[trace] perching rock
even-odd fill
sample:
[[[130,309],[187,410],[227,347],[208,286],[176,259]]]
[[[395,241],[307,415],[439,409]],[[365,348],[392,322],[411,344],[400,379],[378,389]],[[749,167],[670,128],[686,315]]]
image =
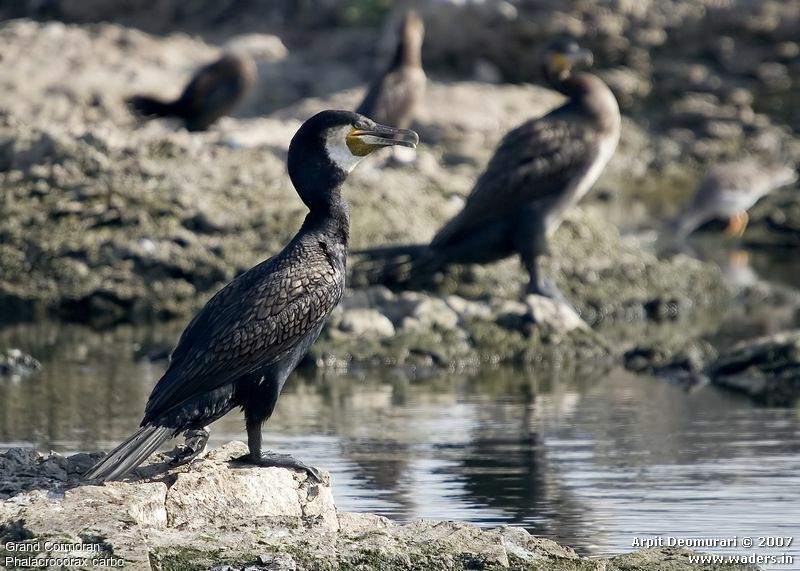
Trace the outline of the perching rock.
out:
[[[233,442],[215,451],[183,473],[178,473],[176,479],[167,490],[165,506],[170,526],[185,529],[207,529],[214,526],[234,526],[241,521],[253,521],[266,517],[298,518],[304,521],[312,520],[323,526],[335,530],[338,526],[330,485],[318,485],[310,481],[306,474],[277,468],[259,468],[245,465],[226,470],[220,470],[220,464],[247,453],[247,449],[242,443]]]
[[[0,503],[0,556],[21,558],[45,554],[51,557],[64,557],[67,544],[70,556],[84,559],[87,567],[94,558],[112,559],[131,571],[188,569],[299,571],[323,569],[381,569],[385,571],[493,569],[538,570],[583,570],[706,569],[689,561],[687,550],[646,550],[607,560],[580,558],[572,549],[532,536],[525,529],[510,527],[486,530],[473,525],[454,522],[419,521],[399,526],[378,515],[336,512],[329,483],[312,483],[305,474],[280,468],[259,468],[232,464],[228,460],[245,452],[244,443],[232,442],[185,467],[176,468],[166,475],[153,473],[164,465],[152,462],[141,471],[146,479],[93,485],[81,483],[73,476],[100,454],[81,454],[70,457],[46,456],[14,449],[0,456],[0,481],[29,479],[23,490]],[[718,565],[717,571],[746,568]],[[62,470],[53,472],[43,467],[56,464]],[[59,547],[47,546],[47,541],[58,541]]]
[[[584,322],[571,306],[566,303],[559,300],[546,297],[539,295],[529,295],[525,297],[525,302],[529,309],[531,318],[533,322],[540,326],[549,328],[564,333],[577,329],[589,329],[588,325]]]
[[[709,366],[708,373],[713,383],[719,386],[747,394],[758,401],[770,405],[790,405],[800,399],[800,331],[793,331],[742,342],[723,354]]]

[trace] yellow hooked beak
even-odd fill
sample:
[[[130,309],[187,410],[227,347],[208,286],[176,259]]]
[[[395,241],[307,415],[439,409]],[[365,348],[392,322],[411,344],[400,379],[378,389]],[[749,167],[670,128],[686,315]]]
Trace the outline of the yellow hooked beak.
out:
[[[378,149],[389,146],[402,146],[411,148],[415,148],[419,141],[417,133],[411,130],[401,129],[375,124],[374,127],[367,129],[358,129],[354,128],[346,135],[346,143],[351,153],[356,156],[365,156]]]

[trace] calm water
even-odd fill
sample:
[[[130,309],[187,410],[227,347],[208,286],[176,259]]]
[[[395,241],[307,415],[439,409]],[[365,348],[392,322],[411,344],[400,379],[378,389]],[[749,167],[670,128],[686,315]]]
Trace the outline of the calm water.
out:
[[[422,377],[385,371],[293,377],[264,433],[269,447],[293,453],[332,472],[336,500],[340,510],[372,511],[402,521],[420,517],[465,520],[489,526],[511,522],[574,547],[586,555],[630,551],[633,536],[711,537],[777,535],[800,537],[800,409],[759,408],[744,399],[708,387],[691,392],[669,383],[617,371],[599,376],[566,370],[526,370],[492,369],[474,373],[438,374]],[[20,382],[0,381],[0,447],[29,446],[66,452],[112,446],[137,427],[146,398],[166,363],[138,361],[134,356],[173,343],[177,329],[139,330],[124,328],[100,335],[77,327],[41,325],[0,330],[0,346],[19,346],[43,361],[44,371]],[[236,412],[213,426],[211,445],[243,438],[242,419]],[[800,564],[800,548],[787,549]],[[775,569],[800,568],[797,564]]]

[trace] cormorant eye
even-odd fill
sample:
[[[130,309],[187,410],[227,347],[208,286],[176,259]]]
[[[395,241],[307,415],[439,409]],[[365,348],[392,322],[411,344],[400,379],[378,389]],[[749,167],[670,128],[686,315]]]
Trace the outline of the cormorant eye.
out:
[[[357,129],[361,130],[365,130],[369,129],[369,125],[366,121],[360,120],[353,126]]]

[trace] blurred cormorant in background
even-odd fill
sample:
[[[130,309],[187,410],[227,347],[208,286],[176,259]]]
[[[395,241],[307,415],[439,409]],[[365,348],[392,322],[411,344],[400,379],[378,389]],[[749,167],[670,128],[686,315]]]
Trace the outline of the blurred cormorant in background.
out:
[[[144,117],[175,117],[183,120],[186,128],[191,131],[205,130],[219,118],[230,113],[256,81],[257,74],[255,62],[248,56],[239,54],[227,53],[218,60],[199,69],[177,100],[166,102],[149,96],[139,95],[130,98],[127,103],[138,114]]]
[[[305,470],[318,479],[318,471],[289,456],[262,452],[261,425],[270,417],[287,378],[317,338],[328,316],[343,295],[349,235],[349,213],[340,190],[348,174],[363,157],[380,148],[395,145],[414,147],[419,140],[415,132],[378,125],[366,117],[347,111],[323,111],[305,122],[292,139],[288,155],[288,171],[295,188],[310,211],[298,233],[280,253],[238,276],[209,300],[183,332],[168,367],[150,395],[140,429],[111,452],[87,473],[86,478],[106,480],[120,477],[139,465],[165,441],[185,431],[188,439],[181,461],[188,461],[203,450],[209,434],[205,427],[238,406],[244,410],[250,455],[240,459],[263,465],[277,465]]]
[[[603,81],[590,73],[572,73],[573,66],[579,64],[591,65],[591,52],[580,48],[575,41],[563,38],[551,42],[544,51],[543,72],[548,84],[569,98],[564,104],[541,118],[530,120],[511,131],[503,138],[484,172],[480,175],[461,212],[442,227],[429,244],[378,248],[359,252],[366,259],[359,265],[371,282],[397,285],[424,280],[451,264],[484,264],[518,254],[529,274],[528,293],[552,296],[557,294],[543,280],[538,268],[538,258],[546,252],[548,239],[559,226],[566,210],[580,199],[594,183],[615,151],[620,135],[621,117],[616,99]]]
[[[356,112],[369,117],[379,123],[407,129],[412,123],[417,105],[424,95],[426,84],[426,78],[421,61],[421,48],[424,36],[424,26],[422,20],[415,11],[408,11],[405,16],[400,31],[399,41],[393,58],[388,68],[371,86]]]
[[[726,218],[729,222],[726,232],[730,237],[742,237],[748,222],[747,210],[765,195],[778,188],[794,183],[797,179],[797,173],[792,167],[781,165],[764,166],[752,160],[744,160],[739,162],[716,165],[701,179],[689,206],[679,213],[672,223],[671,229],[678,240],[683,240],[703,224],[714,218]]]

